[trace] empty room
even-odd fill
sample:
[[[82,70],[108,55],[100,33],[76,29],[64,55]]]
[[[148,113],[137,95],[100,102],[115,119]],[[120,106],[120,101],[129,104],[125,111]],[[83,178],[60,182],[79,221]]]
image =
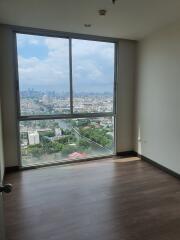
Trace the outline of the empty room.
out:
[[[0,240],[176,240],[180,240],[180,70],[180,0],[174,0],[130,0],[12,0],[0,0]]]

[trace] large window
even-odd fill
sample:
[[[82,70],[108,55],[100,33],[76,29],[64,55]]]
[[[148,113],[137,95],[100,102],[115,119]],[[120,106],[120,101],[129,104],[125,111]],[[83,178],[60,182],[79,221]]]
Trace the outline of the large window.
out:
[[[94,157],[113,154],[114,150],[114,95],[115,61],[115,43],[99,41],[67,38],[33,35],[17,33],[16,32],[18,65],[18,73],[19,79],[18,84],[19,114],[18,118],[19,122],[21,162],[23,166],[48,163],[51,162],[63,161]]]

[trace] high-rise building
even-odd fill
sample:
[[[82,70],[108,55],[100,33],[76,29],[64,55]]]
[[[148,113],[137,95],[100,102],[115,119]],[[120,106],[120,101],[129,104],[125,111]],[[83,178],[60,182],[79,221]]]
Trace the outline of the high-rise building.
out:
[[[55,134],[58,138],[58,136],[62,136],[62,130],[59,128],[55,128]]]
[[[29,145],[33,145],[41,143],[40,142],[40,140],[38,131],[30,131],[32,132],[28,132],[28,137]]]

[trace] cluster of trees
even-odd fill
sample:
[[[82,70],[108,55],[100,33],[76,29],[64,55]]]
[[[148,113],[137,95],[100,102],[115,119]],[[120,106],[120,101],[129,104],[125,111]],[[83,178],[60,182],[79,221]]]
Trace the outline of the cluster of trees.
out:
[[[90,119],[78,119],[76,120],[69,120],[72,122],[70,122],[73,127],[84,127],[90,125],[91,123]]]
[[[90,128],[80,128],[79,130],[81,135],[84,136],[97,143],[104,147],[111,147],[113,143],[113,139],[112,136],[107,134],[109,130],[102,128],[88,127]]]
[[[28,153],[35,157],[38,157],[44,154],[49,154],[61,152],[63,155],[67,155],[72,153],[76,151],[81,152],[87,151],[90,146],[90,145],[87,141],[82,139],[78,140],[75,136],[75,135],[71,133],[71,135],[65,135],[59,139],[57,140],[52,141],[47,137],[52,137],[54,136],[54,132],[52,131],[47,131],[49,132],[44,132],[40,133],[40,144],[30,145],[29,145],[27,149]],[[25,155],[25,150],[24,153]]]
[[[55,134],[55,129],[59,123],[53,121],[52,123],[53,127],[50,128],[54,130],[50,130],[39,132],[40,140],[40,144],[30,145],[25,149],[23,149],[22,154],[25,155],[30,154],[34,157],[40,157],[41,155],[61,152],[62,155],[66,156],[74,152],[89,152],[91,148],[91,143],[85,138],[87,138],[99,144],[104,147],[111,148],[113,143],[113,137],[108,133],[111,132],[111,128],[96,127],[91,123],[89,119],[82,119],[78,120],[69,120],[69,124],[74,127],[79,131],[80,135],[86,137],[84,138],[78,137],[77,134],[70,129],[62,129],[62,136],[58,139],[56,139]],[[47,121],[40,121],[41,127],[46,128]]]
[[[50,128],[55,129],[53,128],[58,128],[59,126],[58,122],[54,120],[43,120],[35,122],[37,126],[40,126],[38,127],[43,129],[44,128]]]

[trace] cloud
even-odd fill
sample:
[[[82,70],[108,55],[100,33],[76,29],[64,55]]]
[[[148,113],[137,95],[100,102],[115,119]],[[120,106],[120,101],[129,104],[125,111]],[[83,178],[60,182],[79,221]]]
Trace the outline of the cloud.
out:
[[[33,45],[38,45],[39,43],[39,41],[37,39],[33,38],[28,42]]]
[[[57,38],[18,34],[17,42],[19,51],[20,53],[18,57],[19,70],[20,86],[21,89],[33,88],[39,90],[49,90],[62,91],[66,92],[69,91],[69,44],[68,39]],[[99,42],[83,40],[78,40],[72,39],[73,69],[73,74],[74,86],[76,91],[99,91],[101,92],[113,90],[114,52],[114,44],[110,43]],[[36,56],[27,57],[23,52],[26,47],[26,51],[29,46],[36,47]],[[41,53],[38,52],[38,44],[42,49],[42,45],[48,52],[47,56],[41,60]]]
[[[19,47],[26,47],[28,45],[35,45],[42,44],[43,42],[43,37],[41,36],[32,35],[22,34],[18,34],[16,35],[18,46]]]
[[[100,59],[103,61],[113,61],[114,57],[114,45],[113,43],[101,42],[97,41],[81,40],[74,39],[72,40],[73,54],[76,55],[78,57],[88,57],[88,56],[93,57],[93,59]]]

